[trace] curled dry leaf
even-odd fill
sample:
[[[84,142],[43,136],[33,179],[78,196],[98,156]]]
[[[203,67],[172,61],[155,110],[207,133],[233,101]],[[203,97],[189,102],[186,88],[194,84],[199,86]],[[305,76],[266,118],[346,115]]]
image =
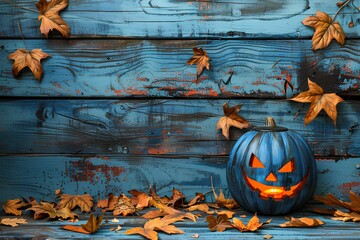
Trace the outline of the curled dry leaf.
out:
[[[229,220],[226,214],[221,214],[216,217],[216,218],[212,215],[208,215],[206,218],[207,223],[208,221],[208,228],[212,231],[217,231],[222,232],[226,230],[228,228],[233,228],[233,226]]]
[[[182,218],[180,219],[186,218],[191,220],[194,222],[196,222],[197,216],[191,213],[187,213],[180,211],[168,206],[160,204],[159,204],[155,206],[160,209],[162,212],[166,213],[165,215],[166,217],[175,218]]]
[[[354,212],[346,213],[339,210],[336,210],[334,214],[335,217],[330,219],[346,222],[349,221],[357,222],[360,222],[360,214],[356,212]]]
[[[223,214],[227,215],[227,216],[229,219],[232,218],[235,213],[236,212],[224,210],[222,211],[217,211],[216,214],[219,215]]]
[[[5,218],[0,221],[0,224],[9,226],[13,227],[17,227],[19,223],[20,224],[26,224],[28,223],[26,219],[22,218]]]
[[[316,227],[324,224],[325,223],[316,218],[305,218],[307,217],[301,218],[297,218],[291,217],[289,221],[279,225],[281,227]]]
[[[202,193],[196,193],[196,196],[191,200],[190,201],[188,204],[188,206],[191,206],[196,204],[200,202],[203,202],[205,199],[205,195]]]
[[[205,213],[212,214],[212,212],[209,212],[209,206],[206,204],[196,204],[198,205],[189,206],[191,207],[187,208],[187,210],[192,212],[193,211],[200,211]]]
[[[21,70],[27,67],[32,71],[36,79],[40,81],[42,77],[43,73],[42,65],[41,64],[41,60],[46,58],[50,55],[42,51],[42,49],[34,49],[30,51],[29,51],[25,49],[17,49],[16,51],[8,55],[8,58],[14,60],[15,62],[13,63],[12,72],[14,77],[17,77]]]
[[[241,129],[244,128],[249,128],[251,125],[247,120],[238,115],[238,113],[241,109],[241,105],[234,105],[236,106],[230,108],[228,103],[224,103],[223,108],[224,116],[220,118],[217,124],[216,130],[222,129],[222,133],[227,140],[229,140],[229,130],[231,126],[234,127]]]
[[[290,99],[290,100],[303,103],[310,102],[310,106],[306,114],[305,119],[305,125],[311,122],[318,114],[323,108],[328,115],[333,121],[336,125],[337,113],[336,105],[344,100],[340,97],[333,93],[329,93],[325,94],[322,88],[315,83],[308,79],[309,90],[301,93],[295,97]]]
[[[350,194],[349,199],[350,197],[350,202],[344,202],[346,201],[339,200],[333,195],[332,194],[328,194],[324,197],[320,196],[314,196],[314,199],[318,201],[322,202],[327,205],[332,206],[339,206],[347,209],[351,211],[351,212],[355,212],[360,213],[360,196],[356,195],[353,191],[350,191],[349,194]]]
[[[22,215],[22,210],[19,209],[26,207],[28,204],[24,202],[19,199],[10,199],[12,200],[7,200],[3,206],[2,206],[5,212],[5,213],[10,214],[14,214],[12,215],[18,216]]]
[[[40,204],[32,206],[33,207],[26,209],[29,210],[34,211],[34,219],[39,219],[47,217],[49,217],[53,219],[55,218],[59,218],[66,219],[71,218],[71,219],[75,218],[76,214],[72,213],[70,209],[66,207],[58,209],[55,209],[53,204],[46,202],[40,202]]]
[[[191,65],[196,64],[197,66],[197,77],[199,77],[205,68],[208,70],[210,70],[210,65],[209,60],[210,60],[208,56],[206,51],[201,48],[200,48],[194,47],[196,48],[193,48],[194,55],[185,63]]]
[[[98,230],[103,219],[103,215],[95,217],[94,214],[91,214],[86,224],[82,224],[81,226],[70,225],[66,225],[62,227],[65,231],[66,230],[74,232],[82,233],[86,234],[90,234],[94,233]]]
[[[325,12],[317,11],[315,16],[308,16],[301,22],[305,25],[314,28],[315,30],[314,34],[312,38],[312,49],[315,50],[326,48],[330,43],[334,39],[343,46],[345,42],[345,35],[340,25],[337,21],[333,21],[331,17]]]
[[[119,197],[114,195],[111,193],[110,192],[107,199],[102,199],[98,201],[97,206],[98,208],[102,208],[103,209],[102,211],[104,212],[109,211],[113,211],[117,202],[118,202]]]
[[[235,200],[233,199],[226,199],[221,188],[218,196],[216,193],[211,179],[212,190],[216,203],[227,208],[231,210],[232,209],[239,207]]]
[[[62,194],[60,198],[60,202],[58,206],[58,208],[68,208],[71,210],[75,208],[76,206],[80,207],[81,211],[84,212],[90,212],[93,205],[93,198],[88,194],[81,195],[77,195],[73,196],[69,194]]]
[[[41,21],[40,30],[47,38],[50,30],[51,32],[54,28],[55,29],[60,32],[62,36],[67,38],[70,34],[70,30],[68,26],[64,20],[59,16],[59,12],[68,6],[68,0],[50,0],[52,1],[44,0],[39,0],[39,1],[36,5],[37,8],[39,12],[38,21],[42,20]]]
[[[149,207],[149,203],[151,198],[144,192],[142,192],[134,189],[127,192],[134,196],[131,199],[132,203],[135,207],[136,209],[140,210],[146,207]]]
[[[249,221],[247,225],[244,224],[240,219],[234,218],[233,219],[233,227],[237,229],[242,232],[251,231],[255,231],[262,227],[265,224],[267,224],[271,222],[271,219],[263,223],[260,223],[259,219],[256,214],[249,220]]]

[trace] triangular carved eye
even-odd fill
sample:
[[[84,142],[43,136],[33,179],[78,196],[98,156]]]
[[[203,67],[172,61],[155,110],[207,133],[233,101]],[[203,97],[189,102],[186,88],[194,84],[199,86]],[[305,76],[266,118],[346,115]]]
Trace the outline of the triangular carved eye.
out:
[[[250,158],[249,166],[255,168],[265,168],[265,167],[257,157],[253,154],[252,154]]]
[[[293,158],[292,160],[288,162],[282,167],[281,168],[278,172],[285,173],[293,172],[295,169],[295,161]]]

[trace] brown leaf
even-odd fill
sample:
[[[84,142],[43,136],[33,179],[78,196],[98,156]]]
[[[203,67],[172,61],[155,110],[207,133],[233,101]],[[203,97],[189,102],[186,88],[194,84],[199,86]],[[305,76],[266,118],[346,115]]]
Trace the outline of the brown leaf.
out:
[[[227,216],[229,219],[232,218],[235,213],[236,212],[224,210],[222,211],[217,211],[216,214],[219,215],[223,214],[227,215]]]
[[[81,211],[84,212],[90,212],[93,205],[93,198],[88,194],[81,195],[77,195],[73,196],[68,194],[62,194],[60,198],[61,200],[58,206],[59,209],[64,208],[68,208],[71,210],[75,208],[76,206],[80,207]]]
[[[28,223],[26,219],[22,218],[5,218],[1,220],[0,224],[9,226],[13,227],[17,227],[19,223],[20,224],[26,224]]]
[[[132,228],[125,231],[127,232],[124,232],[128,235],[135,234],[143,235],[142,236],[148,239],[155,240],[159,239],[158,238],[158,233],[156,231],[148,229],[145,229],[141,227],[134,227],[136,228]]]
[[[289,221],[279,225],[281,227],[314,227],[319,226],[324,224],[325,223],[320,220],[315,218],[305,218],[307,217],[301,218],[297,218],[291,217]]]
[[[150,197],[145,193],[134,189],[129,191],[127,191],[135,197],[131,198],[133,206],[134,204],[135,206],[135,208],[139,210],[140,210],[146,207],[150,207],[149,206]]]
[[[46,58],[50,55],[42,51],[42,49],[34,49],[30,51],[29,51],[25,49],[17,49],[16,51],[8,55],[9,60],[10,59],[15,60],[13,64],[12,71],[14,77],[17,77],[21,70],[27,67],[32,71],[36,79],[40,81],[42,77],[43,73],[42,65],[41,64],[41,60]]]
[[[18,216],[22,215],[22,210],[19,210],[22,208],[27,206],[28,204],[24,202],[19,199],[14,199],[10,200],[7,200],[3,206],[2,206],[6,214],[12,214]]]
[[[360,220],[360,214],[355,212],[346,213],[339,210],[336,210],[334,214],[335,217],[330,219],[337,220],[346,222],[348,221],[359,222]]]
[[[90,234],[91,233],[85,230],[80,226],[72,225],[66,225],[60,228],[62,228],[62,229],[70,231],[75,232],[86,234]]]
[[[61,195],[62,193],[62,189],[56,189],[54,192],[57,197]]]
[[[271,222],[271,219],[263,223],[260,223],[259,219],[256,214],[249,220],[249,221],[247,225],[244,224],[240,219],[234,218],[233,219],[233,227],[237,229],[242,232],[251,231],[256,231],[260,228],[265,224],[267,224]]]
[[[196,195],[188,204],[189,207],[205,200],[205,195],[202,193],[196,193]]]
[[[173,187],[173,191],[172,193],[171,200],[166,204],[169,205],[173,206],[179,201],[184,200],[185,196],[182,192],[174,188]]]
[[[118,202],[119,197],[114,195],[111,193],[110,192],[107,199],[103,199],[98,201],[97,206],[98,208],[102,208],[103,209],[102,211],[104,212],[109,211],[113,211],[117,202]]]
[[[228,102],[223,105],[224,116],[220,118],[217,124],[216,130],[222,129],[222,133],[227,140],[229,140],[229,130],[231,126],[234,127],[241,129],[250,127],[251,125],[249,122],[237,114],[241,110],[241,105],[237,105],[231,108],[230,108]]]
[[[312,49],[315,50],[326,48],[330,43],[332,39],[334,39],[343,46],[345,42],[345,35],[340,25],[337,21],[333,22],[331,17],[325,12],[317,11],[315,16],[309,16],[305,18],[302,22],[304,25],[309,26],[315,29],[314,34],[312,38]]]
[[[269,239],[273,238],[273,236],[269,234],[267,234],[263,236],[263,239]]]
[[[113,211],[113,213],[115,216],[120,215],[126,216],[135,212],[136,210],[130,198],[123,194],[121,194],[118,199],[118,201],[115,205],[115,207]]]
[[[54,208],[53,204],[46,202],[40,202],[40,204],[32,206],[33,207],[26,209],[34,211],[34,219],[39,219],[44,218],[49,216],[51,218],[60,218],[64,219],[71,218],[75,218],[76,214],[72,213],[70,209],[68,208],[67,207],[58,209],[58,210]]]
[[[320,196],[314,196],[314,199],[318,201],[320,201],[327,205],[332,206],[339,206],[347,209],[351,211],[351,212],[355,212],[360,213],[360,196],[357,196],[354,192],[350,191],[350,202],[345,202],[337,199],[334,195],[330,194],[328,194],[324,197]]]
[[[210,214],[212,213],[209,213],[209,206],[206,204],[196,204],[198,205],[189,206],[191,207],[187,208],[187,210],[192,212],[193,211],[199,211]]]
[[[103,215],[95,217],[94,214],[91,214],[89,219],[86,224],[83,224],[81,225],[84,230],[90,233],[94,233],[98,230],[103,219]]]
[[[216,193],[211,179],[212,190],[216,203],[229,209],[230,210],[239,207],[235,200],[233,199],[226,199],[221,188],[218,196]]]
[[[53,0],[49,1],[45,0],[39,0],[39,1],[36,5],[36,6],[39,11],[38,21],[42,20],[41,21],[40,30],[46,37],[48,37],[48,33],[54,29],[55,29],[60,32],[62,36],[68,38],[70,34],[70,30],[68,26],[64,20],[59,16],[59,12],[68,6],[68,0]]]
[[[151,219],[164,216],[168,214],[167,213],[163,211],[159,210],[152,210],[154,211],[150,211],[143,215],[142,216],[142,217],[147,219]]]
[[[196,218],[197,218],[194,214],[190,213],[186,213],[175,209],[171,207],[160,204],[159,204],[155,207],[157,207],[162,211],[166,213],[166,215],[170,215],[167,217],[174,218],[186,218],[192,220],[194,222],[196,222]]]
[[[220,214],[222,215],[218,215],[216,219],[213,215],[209,215],[205,218],[208,223],[208,228],[212,231],[217,231],[222,232],[226,230],[228,228],[233,228],[233,227],[226,214]]]
[[[209,58],[206,51],[201,48],[195,48],[197,47],[193,48],[194,55],[186,62],[186,64],[193,65],[193,64],[197,64],[197,77],[199,77],[205,68],[208,70],[210,69]]]
[[[344,100],[340,97],[333,93],[324,94],[323,89],[315,83],[308,79],[309,90],[305,92],[300,93],[299,95],[289,100],[300,102],[310,102],[310,106],[306,114],[305,119],[305,125],[311,122],[318,114],[323,108],[328,115],[333,121],[336,125],[337,112],[336,105]]]

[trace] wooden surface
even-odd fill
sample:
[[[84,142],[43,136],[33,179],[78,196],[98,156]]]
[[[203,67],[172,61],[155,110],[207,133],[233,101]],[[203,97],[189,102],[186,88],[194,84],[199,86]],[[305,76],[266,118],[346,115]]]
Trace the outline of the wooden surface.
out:
[[[308,16],[315,14],[317,10],[324,11],[333,16],[337,10],[336,1],[310,0],[290,0],[286,1],[276,0],[267,1],[257,0],[250,1],[220,0],[213,1],[183,0],[137,0],[109,1],[79,0],[70,2],[69,6],[61,12],[61,16],[70,26],[72,38],[93,37],[119,37],[160,38],[277,38],[303,38],[312,36],[313,30],[302,25],[301,21]],[[2,25],[0,36],[7,38],[20,37],[17,26],[18,22],[21,24],[24,36],[28,38],[43,38],[39,30],[39,24],[37,20],[38,14],[34,1],[24,0],[1,0],[0,5],[0,13]],[[343,26],[347,26],[351,19],[352,8],[347,8],[337,19]],[[359,36],[359,28],[345,28],[346,35],[351,38]],[[354,23],[359,16],[355,14]],[[56,38],[59,34],[53,34]]]
[[[28,49],[35,49],[39,48],[52,56],[42,61],[45,74],[40,84],[29,70],[23,70],[17,80],[13,77],[11,72],[13,61],[6,57],[18,48],[24,48],[24,44],[21,40],[7,41],[0,41],[0,63],[2,67],[0,71],[0,94],[4,96],[79,97],[206,97],[212,98],[237,97],[272,98],[290,98],[295,94],[307,88],[307,78],[311,78],[328,92],[335,92],[347,99],[352,96],[359,96],[360,74],[359,70],[360,62],[360,40],[349,40],[343,48],[335,42],[326,50],[317,52],[311,51],[311,40],[241,40],[215,41],[145,40],[118,40],[107,39],[103,40],[27,40]],[[208,53],[211,60],[211,66],[210,71],[205,70],[197,81],[196,74],[196,67],[184,64],[193,56],[192,47],[203,47]],[[294,86],[293,90],[289,87],[285,88],[285,81],[289,81]]]
[[[0,204],[8,199],[33,196],[38,199],[51,200],[55,189],[62,188],[69,194],[89,193],[95,196],[105,197],[109,193],[119,194],[134,188],[145,191],[153,184],[160,194],[170,194],[173,187],[180,189],[188,196],[193,196],[195,192],[209,192],[211,187],[210,178],[228,194],[225,169],[229,154],[237,139],[248,130],[230,129],[230,141],[225,140],[220,131],[216,131],[216,123],[223,114],[222,105],[227,102],[231,105],[242,104],[240,114],[255,126],[262,126],[266,116],[273,116],[278,124],[301,134],[308,141],[315,156],[318,169],[318,181],[316,194],[332,193],[346,201],[350,190],[360,193],[360,59],[360,29],[358,25],[360,14],[346,6],[336,19],[342,26],[347,37],[344,47],[333,41],[328,48],[314,52],[311,49],[312,28],[304,26],[301,21],[318,10],[326,12],[333,17],[338,8],[335,1],[309,0],[255,0],[251,1],[219,0],[124,0],[120,1],[70,0],[69,6],[59,13],[71,28],[71,39],[64,39],[56,32],[50,33],[48,40],[39,31],[38,13],[35,6],[36,1],[22,0],[0,0],[0,153]],[[273,222],[258,233],[240,233],[232,230],[221,233],[210,232],[203,218],[195,224],[187,222],[177,224],[187,235],[160,235],[161,239],[189,239],[194,232],[207,239],[261,239],[266,234],[274,235],[274,239],[305,238],[357,239],[360,235],[359,224],[336,222],[320,216],[327,224],[316,229],[281,229],[277,225],[285,220],[281,217],[273,217]],[[0,226],[0,238],[26,239],[31,238],[112,238],[142,239],[136,236],[114,235],[108,223],[97,235],[87,236],[59,230],[66,222],[30,221],[30,224],[16,228]],[[328,93],[335,92],[346,100],[337,106],[338,114],[336,127],[324,111],[305,128],[303,120],[309,105],[287,101],[296,94],[307,89],[306,82],[309,77]],[[40,48],[52,56],[42,61],[44,75],[41,82],[37,81],[28,69],[23,70],[17,79],[12,76],[12,61],[6,57],[19,48],[26,46],[30,49]],[[196,67],[184,64],[193,54],[192,47],[201,47],[209,53],[211,68],[196,79]],[[143,224],[144,220],[138,217],[125,217],[120,220],[127,225],[125,229]],[[314,216],[309,205],[292,214],[296,216]],[[356,27],[348,28],[349,21],[354,21]],[[287,80],[294,88],[284,87]],[[354,0],[354,6],[360,6],[360,0]],[[24,42],[18,28],[18,23],[22,30]]]
[[[282,228],[278,225],[288,221],[282,216],[271,216],[272,221],[256,232],[240,232],[233,229],[222,232],[212,232],[207,228],[208,223],[205,220],[206,214],[199,218],[194,222],[187,220],[184,222],[178,222],[174,224],[178,229],[184,230],[185,234],[169,235],[159,232],[159,239],[192,239],[193,234],[198,234],[200,239],[260,239],[267,234],[273,235],[273,239],[302,239],[306,238],[313,239],[358,239],[360,232],[358,223],[336,221],[332,220],[327,216],[323,216],[313,213],[312,209],[320,206],[317,204],[308,204],[299,211],[291,213],[292,217],[315,217],[326,223],[316,228]],[[109,214],[105,215],[103,224],[95,234],[89,235],[62,230],[60,227],[66,225],[76,225],[85,224],[89,216],[82,214],[79,222],[71,223],[64,221],[34,220],[29,216],[25,217],[30,224],[24,224],[14,228],[0,225],[0,239],[4,238],[9,239],[9,235],[13,237],[12,239],[21,239],[25,238],[30,239],[44,239],[48,238],[63,239],[145,239],[138,235],[126,235],[125,231],[131,228],[143,226],[146,220],[138,216],[117,217],[120,223],[112,223],[113,216]],[[247,223],[252,215],[252,214],[241,210],[237,210],[235,215],[238,219],[240,215],[246,214],[247,218],[240,218]],[[117,233],[109,230],[112,228],[117,228],[118,224],[122,226],[122,230]],[[270,216],[259,216],[261,222],[269,220]],[[110,221],[105,224],[105,220]]]

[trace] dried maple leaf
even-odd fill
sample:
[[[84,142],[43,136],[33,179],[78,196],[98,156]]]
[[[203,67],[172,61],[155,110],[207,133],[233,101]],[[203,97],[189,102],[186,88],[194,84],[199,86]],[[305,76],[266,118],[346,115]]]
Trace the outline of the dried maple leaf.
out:
[[[115,205],[115,207],[113,211],[113,213],[115,216],[120,215],[126,216],[135,212],[136,210],[130,198],[123,194],[121,194],[118,199],[118,201]]]
[[[333,121],[336,125],[337,112],[336,105],[344,100],[340,97],[333,93],[324,94],[323,89],[315,83],[308,79],[309,90],[301,93],[295,97],[290,99],[290,100],[298,102],[310,102],[310,106],[306,114],[305,119],[305,125],[311,122],[318,114],[323,108],[328,115]]]
[[[182,201],[183,202],[185,198],[185,195],[180,191],[174,188],[173,189],[171,199],[167,204],[168,205],[175,206],[178,201]]]
[[[231,126],[241,129],[250,127],[251,125],[249,122],[237,114],[241,110],[241,105],[237,105],[233,107],[230,108],[228,102],[223,105],[224,116],[220,118],[217,124],[216,130],[222,129],[222,133],[228,141],[229,139],[229,130]]]
[[[136,190],[132,189],[134,190],[127,191],[135,197],[133,197],[131,198],[132,202],[136,209],[140,210],[144,208],[149,206],[150,197],[144,192],[143,192]]]
[[[354,212],[346,213],[339,210],[336,210],[334,214],[335,217],[330,219],[337,220],[347,222],[347,221],[360,222],[360,214],[356,212]]]
[[[53,204],[46,202],[40,202],[40,204],[32,206],[33,207],[26,209],[34,211],[34,219],[40,219],[45,217],[56,218],[60,218],[64,219],[71,218],[75,218],[76,214],[72,213],[70,209],[66,207],[58,209],[55,209],[53,205]]]
[[[84,212],[90,212],[93,205],[93,198],[88,194],[81,195],[77,195],[73,196],[68,194],[62,194],[60,198],[61,199],[59,204],[57,208],[59,209],[64,208],[68,208],[71,210],[75,208],[76,206],[80,207],[81,211]]]
[[[339,206],[347,209],[351,211],[351,212],[355,212],[360,213],[360,196],[358,196],[352,191],[350,191],[349,194],[350,194],[349,199],[350,197],[350,202],[345,202],[337,199],[334,195],[330,194],[328,194],[324,197],[320,196],[314,196],[314,198],[315,200],[320,201],[327,205],[334,206]]]
[[[340,25],[337,21],[334,22],[330,16],[326,12],[317,11],[315,16],[308,16],[301,22],[305,25],[314,28],[315,30],[314,34],[312,38],[312,49],[315,50],[326,48],[330,43],[334,39],[343,46],[345,42],[345,35]]]
[[[151,219],[164,216],[168,214],[167,213],[161,210],[153,210],[146,213],[147,214],[142,215],[142,217],[147,219]]]
[[[232,209],[239,207],[239,206],[234,199],[226,199],[221,188],[220,189],[219,195],[216,194],[212,181],[212,178],[211,180],[212,190],[216,203],[227,208],[231,210]]]
[[[210,60],[208,56],[206,51],[201,48],[200,48],[194,47],[196,48],[193,48],[194,55],[186,62],[186,64],[193,65],[193,64],[197,64],[197,77],[199,77],[205,68],[208,70],[210,69],[210,65],[209,60]]]
[[[28,204],[24,202],[19,199],[10,199],[12,200],[7,200],[3,206],[2,204],[3,210],[4,208],[5,213],[10,214],[12,214],[18,216],[22,215],[22,210],[19,209],[26,207]]]
[[[111,193],[110,192],[107,199],[103,199],[98,201],[97,206],[98,208],[102,208],[103,209],[102,211],[104,212],[109,211],[113,211],[117,202],[118,202],[119,197],[114,195]]]
[[[20,218],[5,218],[0,221],[0,224],[9,226],[13,227],[17,227],[19,223],[20,224],[26,224],[28,223],[26,219]]]
[[[149,239],[158,239],[158,234],[155,230],[160,230],[168,234],[183,234],[184,232],[173,225],[170,225],[173,223],[177,221],[181,220],[181,218],[167,218],[163,217],[165,218],[157,218],[150,220],[145,223],[144,227],[138,227],[126,230],[126,234],[129,235],[134,234],[138,234],[143,236]]]
[[[191,206],[190,207],[186,209],[189,211],[200,211],[206,213],[211,214],[214,212],[209,212],[209,206],[206,204],[199,204]]]
[[[196,222],[196,218],[197,218],[194,214],[190,213],[186,213],[175,209],[171,207],[160,204],[159,203],[156,207],[160,209],[162,211],[166,213],[167,217],[174,218],[186,218],[192,220],[194,222]]]
[[[25,49],[17,49],[16,51],[8,55],[9,60],[10,59],[15,60],[13,64],[12,71],[14,77],[17,77],[20,72],[23,68],[28,67],[33,73],[36,79],[40,81],[42,77],[43,73],[42,65],[41,64],[41,60],[46,58],[50,55],[42,51],[42,49],[34,49],[30,51],[29,51]]]
[[[226,214],[221,214],[216,217],[216,218],[212,215],[208,215],[206,218],[207,223],[208,221],[208,228],[212,231],[217,231],[222,232],[226,230],[228,228],[233,228],[233,227]]]
[[[68,6],[68,0],[50,0],[52,1],[44,0],[39,0],[39,1],[36,5],[36,6],[39,11],[38,21],[42,20],[41,21],[40,30],[46,37],[48,37],[48,33],[54,29],[55,29],[60,32],[63,37],[69,37],[70,33],[70,30],[68,26],[64,20],[59,16],[59,12]]]
[[[259,219],[256,214],[249,220],[249,221],[247,225],[244,224],[240,219],[234,218],[233,219],[233,227],[237,229],[242,232],[251,231],[255,231],[262,227],[265,224],[267,224],[271,222],[271,219],[263,223],[260,223]]]
[[[219,215],[224,214],[228,216],[226,217],[230,218],[228,219],[233,218],[233,215],[236,213],[232,211],[222,210],[224,211],[217,211],[216,214]]]
[[[319,226],[324,224],[325,223],[320,220],[315,218],[305,218],[307,217],[301,218],[297,218],[291,217],[289,221],[279,225],[281,227],[314,227]]]
[[[202,193],[196,193],[196,195],[188,204],[188,206],[191,206],[196,204],[205,200],[205,195]]]
[[[81,224],[81,226],[67,225],[63,226],[62,229],[75,232],[87,234],[91,234],[96,232],[99,228],[103,218],[103,215],[95,217],[94,214],[91,214],[86,224]]]

